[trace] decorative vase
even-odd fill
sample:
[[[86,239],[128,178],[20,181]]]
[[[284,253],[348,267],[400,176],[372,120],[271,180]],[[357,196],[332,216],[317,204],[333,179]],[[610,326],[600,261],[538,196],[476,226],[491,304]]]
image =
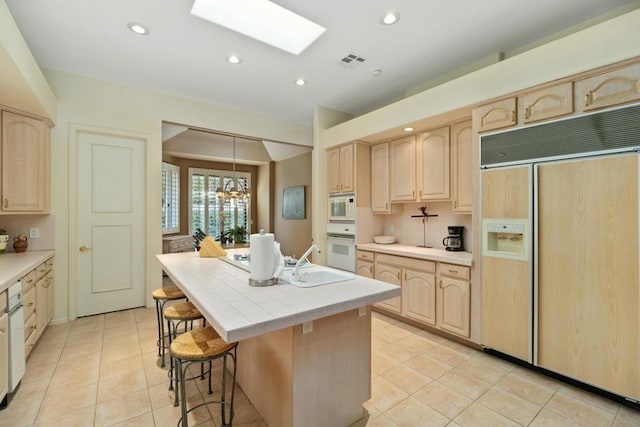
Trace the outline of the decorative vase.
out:
[[[15,253],[21,253],[26,251],[28,246],[28,244],[27,237],[23,235],[19,235],[14,238],[13,247]]]

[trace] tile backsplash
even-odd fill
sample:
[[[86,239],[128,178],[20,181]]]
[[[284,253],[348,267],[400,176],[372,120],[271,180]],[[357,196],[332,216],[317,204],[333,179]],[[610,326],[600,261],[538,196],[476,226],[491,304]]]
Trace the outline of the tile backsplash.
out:
[[[21,234],[28,237],[28,246],[27,251],[36,250],[51,250],[55,249],[55,226],[54,215],[0,215],[0,229],[6,230],[9,236],[9,242],[6,248],[5,252],[13,252],[12,244],[15,236]],[[39,228],[39,238],[29,238],[31,228]]]

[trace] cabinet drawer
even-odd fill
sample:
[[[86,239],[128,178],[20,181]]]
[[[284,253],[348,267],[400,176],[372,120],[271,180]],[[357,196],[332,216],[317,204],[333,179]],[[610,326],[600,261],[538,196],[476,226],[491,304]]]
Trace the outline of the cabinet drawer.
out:
[[[375,257],[375,253],[374,252],[358,250],[356,252],[358,261],[359,260],[370,261],[374,261]]]
[[[48,272],[52,270],[53,268],[53,258],[49,258],[49,259],[45,261],[45,272]]]
[[[36,292],[36,288],[32,287],[28,292],[23,295],[24,317],[24,319],[29,319],[32,314],[33,314],[35,310]]]
[[[35,278],[36,282],[44,276],[46,272],[46,264],[43,262],[35,268]]]
[[[37,280],[36,278],[36,274],[35,270],[33,270],[28,273],[22,278],[22,288],[23,294],[26,294],[35,284]]]
[[[451,264],[443,263],[439,263],[439,272],[441,275],[453,277],[468,280],[470,279],[470,269],[469,267]]]
[[[436,262],[427,260],[384,254],[378,253],[376,256],[376,264],[380,263],[415,270],[427,272],[436,272]]]
[[[30,337],[34,337],[38,334],[35,334],[34,332],[36,328],[36,316],[37,315],[33,314],[25,321],[24,330],[25,338],[25,342],[27,342]]]

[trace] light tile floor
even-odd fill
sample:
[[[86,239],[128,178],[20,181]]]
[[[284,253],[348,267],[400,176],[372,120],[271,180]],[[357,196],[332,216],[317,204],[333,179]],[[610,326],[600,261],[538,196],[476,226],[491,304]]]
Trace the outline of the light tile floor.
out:
[[[372,327],[372,399],[365,403],[366,415],[355,427],[377,426],[640,426],[640,412],[537,374],[499,359],[381,315],[374,312]],[[156,339],[155,309],[142,308],[78,319],[74,322],[48,327],[28,360],[26,376],[8,409],[0,411],[0,426],[158,426],[176,426],[180,409],[172,406],[173,393],[167,390],[167,369],[160,368],[155,345]],[[235,427],[266,425],[241,390],[237,393]],[[218,426],[220,422],[218,407],[209,406],[198,409],[190,415],[190,425]],[[202,381],[191,381],[187,392],[190,403],[209,399]],[[215,380],[214,390],[221,385]]]

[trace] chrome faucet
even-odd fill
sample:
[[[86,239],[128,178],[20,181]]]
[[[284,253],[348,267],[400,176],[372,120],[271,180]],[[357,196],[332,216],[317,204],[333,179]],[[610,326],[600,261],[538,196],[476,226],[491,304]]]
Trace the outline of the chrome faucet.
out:
[[[318,245],[316,244],[312,244],[302,256],[297,261],[293,270],[293,275],[295,279],[296,280],[300,280],[300,275],[299,268],[304,261],[307,260],[308,262],[307,258],[311,253],[314,249],[317,253],[320,253],[320,249]]]

